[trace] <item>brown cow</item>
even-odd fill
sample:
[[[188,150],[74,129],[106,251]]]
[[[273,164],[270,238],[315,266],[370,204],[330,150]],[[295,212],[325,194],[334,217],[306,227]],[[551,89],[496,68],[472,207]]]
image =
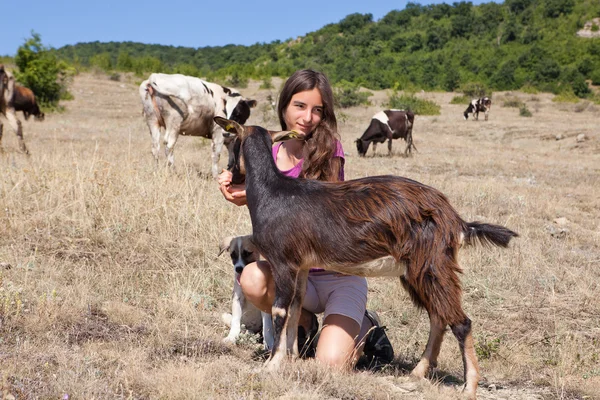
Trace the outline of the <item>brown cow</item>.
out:
[[[13,75],[0,64],[0,113],[6,117],[11,127],[15,132],[19,141],[19,146],[22,152],[29,155],[29,152],[24,142],[21,121],[16,118],[15,98],[19,100],[19,107],[24,107],[25,102],[20,94],[16,96],[16,93],[20,91],[15,83]],[[3,124],[0,120],[0,145],[3,132]],[[31,107],[27,107],[28,113],[34,113]],[[41,114],[38,107],[37,114]],[[22,112],[25,108],[19,108]],[[35,106],[37,109],[37,104]]]
[[[36,120],[40,121],[44,120],[45,115],[40,109],[36,101],[34,93],[28,88],[19,85],[15,85],[15,90],[13,100],[13,105],[16,111],[22,111],[26,120],[28,120],[29,116],[32,115],[34,116]]]

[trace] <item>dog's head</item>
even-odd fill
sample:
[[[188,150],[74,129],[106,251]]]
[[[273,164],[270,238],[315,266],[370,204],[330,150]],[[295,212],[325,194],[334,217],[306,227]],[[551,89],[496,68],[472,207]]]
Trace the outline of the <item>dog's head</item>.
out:
[[[224,238],[220,246],[220,250],[219,255],[227,250],[229,252],[234,268],[235,274],[241,274],[244,267],[248,264],[259,260],[259,253],[252,241],[252,235],[247,235],[245,236],[241,236],[233,237],[231,236]]]

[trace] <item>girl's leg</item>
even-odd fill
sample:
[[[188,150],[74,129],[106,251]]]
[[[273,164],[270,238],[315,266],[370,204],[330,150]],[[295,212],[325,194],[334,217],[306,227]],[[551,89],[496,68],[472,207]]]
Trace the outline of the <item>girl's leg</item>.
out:
[[[320,335],[317,347],[316,357],[319,361],[331,366],[342,369],[349,370],[353,368],[359,356],[357,349],[357,339],[361,331],[361,327],[354,319],[338,314],[330,314],[325,320]]]

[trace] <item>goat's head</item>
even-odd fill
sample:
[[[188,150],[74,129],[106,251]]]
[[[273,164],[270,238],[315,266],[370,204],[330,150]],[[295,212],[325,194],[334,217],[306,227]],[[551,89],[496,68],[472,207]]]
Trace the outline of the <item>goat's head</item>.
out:
[[[241,150],[243,143],[247,138],[256,134],[267,133],[271,138],[272,142],[284,141],[293,139],[300,140],[304,140],[304,135],[294,131],[270,131],[258,126],[244,126],[232,120],[217,116],[213,120],[225,131],[226,139],[232,140],[229,149],[229,159],[227,169],[233,174],[232,181],[233,184],[240,184],[244,182],[246,173],[244,164],[243,155]]]

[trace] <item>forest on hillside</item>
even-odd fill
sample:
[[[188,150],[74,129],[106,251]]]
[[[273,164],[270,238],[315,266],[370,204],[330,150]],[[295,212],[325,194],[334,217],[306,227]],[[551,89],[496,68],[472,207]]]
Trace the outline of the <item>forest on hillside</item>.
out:
[[[476,82],[491,90],[510,90],[526,88],[557,93],[569,92],[581,97],[590,96],[589,82],[600,85],[600,38],[582,38],[575,34],[585,23],[600,15],[600,3],[596,0],[506,0],[503,4],[493,2],[474,5],[470,2],[424,5],[409,2],[403,10],[392,10],[380,20],[374,22],[372,14],[350,14],[339,22],[329,24],[314,32],[283,42],[259,43],[249,46],[234,45],[194,48],[154,45],[130,42],[79,43],[54,50],[58,57],[76,65],[98,67],[107,71],[132,71],[141,76],[150,72],[180,73],[233,84],[241,88],[248,79],[267,79],[273,76],[286,77],[298,68],[314,68],[324,71],[334,83],[359,85],[370,89],[425,90],[456,90],[463,85]],[[599,27],[593,24],[592,31],[598,31]]]

